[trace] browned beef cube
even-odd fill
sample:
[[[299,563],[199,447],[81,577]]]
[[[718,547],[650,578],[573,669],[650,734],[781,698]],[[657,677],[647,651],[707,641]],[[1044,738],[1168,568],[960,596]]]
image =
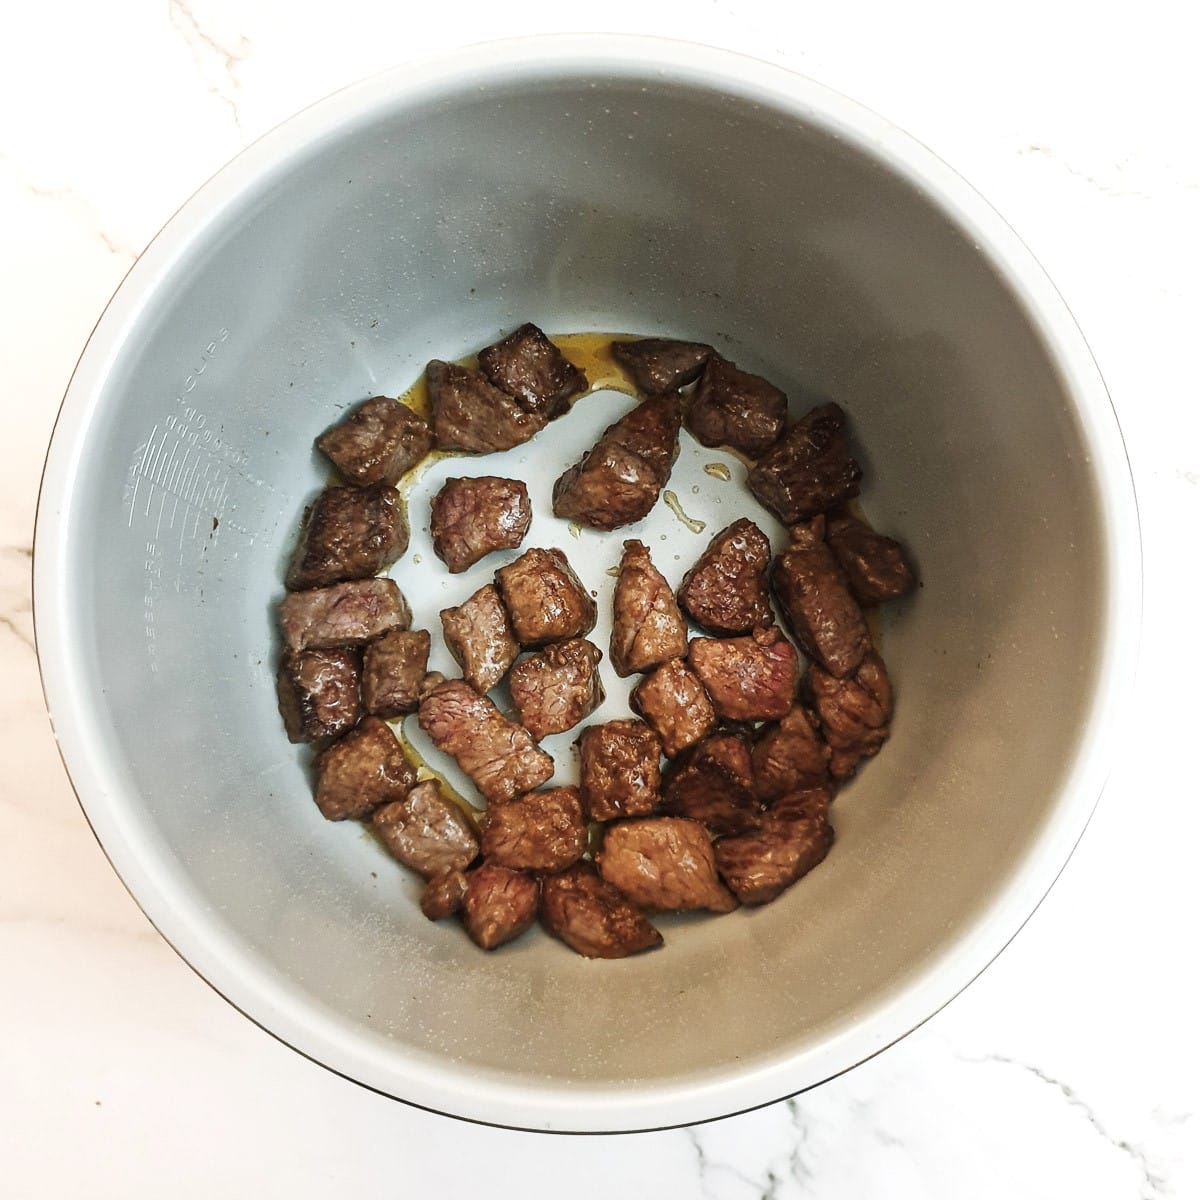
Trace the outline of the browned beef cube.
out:
[[[461,919],[468,934],[475,943],[485,950],[491,950],[518,937],[532,925],[537,917],[539,890],[538,880],[528,874],[486,862],[467,874],[467,890],[462,902]]]
[[[527,730],[505,718],[487,697],[481,695],[462,680],[446,680],[435,687],[422,699],[419,711],[419,724],[440,751],[450,754],[489,802],[502,802],[531,790],[550,777],[555,769],[553,759],[537,748]]]
[[[609,959],[620,958],[660,946],[663,940],[661,935],[637,909],[614,887],[601,878],[592,863],[578,862],[563,872],[543,878],[540,905],[541,922],[546,930],[584,957]]]
[[[530,440],[544,425],[545,420],[525,411],[508,394],[493,386],[481,372],[435,359],[428,364],[426,376],[435,444],[438,449],[483,453],[506,450]]]
[[[516,870],[555,872],[562,870],[579,859],[586,849],[587,833],[578,791],[572,787],[560,787],[542,791],[535,791],[508,802],[490,805],[485,816],[482,839],[482,852],[488,861]]]
[[[366,715],[356,727],[320,754],[314,764],[316,779],[315,800],[323,815],[329,820],[364,819],[379,806],[404,798],[416,780],[416,774],[389,726],[376,717]]]
[[[597,862],[601,876],[641,910],[678,911],[701,908],[720,913],[731,911],[737,902],[718,879],[712,845],[708,833],[702,825],[682,818],[660,817],[616,822],[606,827]]]
[[[416,784],[404,799],[390,803],[376,810],[372,816],[373,826],[392,856],[427,879],[448,870],[465,870],[479,854],[479,843],[469,817],[457,804],[446,796],[436,781],[426,780]]]
[[[305,512],[298,543],[286,577],[287,587],[292,590],[319,588],[347,580],[369,578],[391,564],[407,549],[409,534],[403,503],[397,491],[387,483],[361,488],[340,486],[327,488]]]
[[[721,639],[698,638],[691,642],[688,663],[705,687],[720,718],[733,721],[751,721],[777,719],[787,715],[795,697],[800,677],[799,660],[791,644],[775,626],[768,629],[755,629],[749,637]]]
[[[720,839],[715,845],[716,866],[725,882],[744,905],[760,905],[772,901],[825,858],[835,837],[827,816],[830,793],[827,789],[815,788],[790,793],[776,800],[762,817],[756,829],[743,835]]]
[[[397,400],[378,395],[365,401],[340,422],[318,437],[316,444],[350,482],[360,486],[382,483],[393,485],[408,471],[422,460],[432,447],[432,434],[424,418]]]
[[[858,494],[862,471],[860,465],[852,458],[842,429],[846,416],[836,404],[826,404],[813,409],[805,417],[785,431],[782,437],[759,461],[748,477],[749,489],[765,507],[787,525],[825,512]]]
[[[448,478],[431,504],[431,531],[434,551],[452,573],[460,573],[490,553],[503,549],[514,549],[520,545],[530,526],[532,511],[525,483],[515,480],[486,476],[475,478]]]
[[[588,382],[583,372],[573,365],[536,325],[528,322],[502,340],[481,350],[478,355],[479,366],[492,384],[509,394],[527,411],[549,420],[563,412],[572,397],[586,390]]]
[[[715,355],[708,360],[690,403],[686,420],[688,428],[703,446],[728,446],[756,460],[775,443],[783,429],[786,417],[787,399],[785,394],[762,377],[738,369],[733,363]]]
[[[762,799],[771,799],[792,791],[824,785],[828,780],[829,749],[815,728],[815,715],[797,704],[779,723],[766,728],[753,748],[752,755],[755,790]]]
[[[448,870],[430,878],[423,891],[420,900],[420,906],[423,913],[429,920],[435,921],[444,919],[460,911],[468,890],[468,880],[462,870]]]
[[[659,667],[640,682],[631,695],[630,702],[635,712],[640,713],[659,736],[665,755],[671,759],[709,733],[716,723],[716,714],[708,695],[699,679],[681,659],[672,659]]]
[[[347,649],[304,650],[284,658],[277,676],[277,694],[279,707],[290,742],[306,742],[342,734],[355,725],[361,714],[359,661],[357,653]]]
[[[462,670],[464,678],[477,692],[486,693],[499,682],[517,657],[519,649],[497,589],[492,585],[485,585],[458,607],[441,610],[440,615],[445,643]]]
[[[701,823],[715,836],[746,832],[755,825],[761,809],[752,789],[753,783],[750,750],[745,737],[735,732],[718,732],[705,739],[677,761],[664,780],[662,812],[671,816],[686,817]]]
[[[651,511],[668,477],[678,451],[678,436],[681,420],[681,405],[675,396],[647,399],[607,429],[589,453],[560,477],[553,488],[553,512],[558,516],[596,529],[611,530],[644,518]]]
[[[415,711],[419,703],[421,683],[426,674],[431,637],[426,630],[406,631],[394,630],[368,645],[363,654],[362,690],[364,706],[369,713],[389,720]]]
[[[521,646],[529,648],[584,635],[592,629],[596,620],[596,606],[560,550],[533,548],[496,573],[497,584],[517,639]]]
[[[791,545],[773,564],[771,574],[772,584],[788,625],[806,655],[840,678],[854,671],[870,647],[870,637],[864,617],[832,553],[822,539],[823,517],[790,528]]]
[[[891,686],[883,661],[872,651],[865,656],[855,672],[840,679],[814,664],[810,666],[807,683],[825,738],[831,749],[830,772],[835,780],[841,781],[853,775],[861,758],[875,755],[889,736],[893,707]]]
[[[669,586],[652,562],[647,548],[641,541],[629,540],[625,542],[614,594],[614,616],[610,647],[612,663],[619,676],[626,677],[635,672],[644,672],[672,658],[685,656],[687,649],[687,633],[685,623]]]
[[[665,395],[693,382],[700,376],[705,364],[715,352],[712,347],[705,344],[669,339],[652,338],[630,341],[614,341],[611,345],[612,356],[641,393],[648,395]]]
[[[695,564],[684,577],[678,592],[679,603],[690,618],[703,628],[718,635],[746,633],[755,628],[769,626],[773,621],[767,578],[772,549],[767,538],[752,521],[743,517],[716,534]]]
[[[384,577],[338,584],[331,587],[293,592],[286,596],[279,606],[279,621],[284,643],[288,651],[362,645],[388,631],[408,629],[412,616],[406,601],[395,582]]]
[[[573,728],[603,702],[605,694],[597,668],[602,655],[600,650],[586,639],[570,639],[550,646],[515,664],[510,674],[509,687],[522,723],[536,740]]]
[[[653,811],[659,799],[661,743],[657,734],[642,721],[631,719],[612,721],[586,727],[579,740],[581,798],[588,816],[592,821],[607,821],[622,817],[645,815]]]
[[[915,587],[916,580],[903,548],[897,541],[878,533],[864,522],[848,515],[840,515],[828,519],[826,541],[848,580],[855,598],[864,606],[873,606],[905,595]]]

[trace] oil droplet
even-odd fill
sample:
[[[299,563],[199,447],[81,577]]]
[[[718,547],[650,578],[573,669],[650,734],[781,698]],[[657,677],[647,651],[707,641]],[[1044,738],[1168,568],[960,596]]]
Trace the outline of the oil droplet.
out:
[[[700,494],[700,489],[699,485],[693,485],[691,490],[693,494]]]
[[[419,565],[422,561],[422,556],[419,554],[414,554],[412,559],[413,565]]]
[[[578,522],[573,521],[568,524],[568,531],[572,537],[577,539],[580,537],[581,527]]]
[[[731,478],[731,473],[727,465],[719,462],[712,462],[705,465],[703,469],[709,475],[723,481],[729,481]]]
[[[675,515],[693,534],[700,534],[706,527],[706,523],[702,521],[688,517],[681,507],[678,497],[674,492],[669,490],[662,493],[665,502]]]

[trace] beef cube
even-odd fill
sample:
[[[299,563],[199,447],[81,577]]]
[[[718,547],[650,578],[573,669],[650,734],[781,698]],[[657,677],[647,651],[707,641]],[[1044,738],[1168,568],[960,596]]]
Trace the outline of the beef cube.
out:
[[[388,631],[409,629],[411,613],[404,597],[393,580],[384,577],[344,583],[325,588],[293,592],[287,595],[279,606],[279,622],[286,650],[293,653],[303,650],[362,645]]]
[[[813,409],[805,417],[785,431],[781,438],[759,461],[747,478],[751,493],[785,525],[823,513],[858,494],[862,471],[860,465],[852,458],[842,429],[846,416],[838,405],[826,404]]]
[[[690,403],[686,420],[688,428],[702,445],[710,447],[728,446],[756,460],[775,443],[784,427],[787,409],[787,396],[762,377],[738,369],[733,363],[714,354],[708,361]]]
[[[365,716],[356,727],[317,756],[314,766],[316,777],[315,800],[323,815],[329,820],[364,819],[377,807],[404,798],[416,781],[416,775],[393,732],[385,722],[373,716]]]
[[[530,648],[585,635],[594,627],[597,607],[559,549],[532,548],[496,573],[496,581],[518,642],[524,647]]]
[[[525,411],[508,394],[493,386],[481,372],[435,359],[427,365],[426,381],[431,411],[435,444],[439,450],[484,453],[507,450],[532,438],[545,424],[545,420]]]
[[[425,886],[419,902],[423,914],[431,921],[442,920],[460,911],[468,889],[468,880],[463,871],[451,869],[433,876]]]
[[[461,668],[465,679],[477,692],[486,693],[500,681],[518,656],[519,649],[498,591],[494,585],[485,585],[458,607],[441,610],[440,616],[445,644]]]
[[[404,799],[390,803],[376,810],[372,816],[372,824],[388,850],[397,860],[428,879],[448,870],[465,870],[479,854],[479,843],[469,817],[455,802],[445,796],[439,784],[432,779],[416,783]]]
[[[482,852],[488,861],[511,869],[544,872],[561,871],[579,859],[586,849],[587,833],[578,791],[572,787],[559,787],[528,794],[507,802],[490,806],[485,817],[482,839]]]
[[[732,721],[776,720],[786,715],[791,707],[799,684],[800,666],[795,649],[775,626],[768,629],[755,629],[750,636],[725,639],[698,638],[691,642],[688,660],[690,667],[706,688],[718,717]]]
[[[582,956],[589,958],[615,959],[624,957],[663,945],[661,935],[637,909],[614,887],[601,878],[592,863],[578,862],[563,872],[543,878],[540,905],[540,918],[544,928]]]
[[[653,564],[647,547],[641,541],[629,540],[625,542],[614,594],[614,615],[610,649],[613,666],[619,676],[626,677],[636,672],[644,672],[672,658],[685,656],[687,649],[686,626],[669,585]]]
[[[323,587],[344,581],[371,577],[393,563],[408,547],[409,533],[402,500],[394,488],[385,483],[362,488],[338,486],[327,488],[305,512],[298,542],[286,576],[286,585],[291,591]]]
[[[742,833],[754,827],[761,810],[752,788],[753,782],[750,750],[744,736],[734,732],[719,732],[706,738],[675,763],[664,781],[662,812],[671,816],[686,817],[701,823],[715,836]]]
[[[361,714],[359,661],[356,653],[347,649],[309,649],[285,657],[277,676],[277,694],[279,707],[290,742],[297,743],[338,736],[356,725]]]
[[[573,365],[536,325],[527,323],[502,340],[481,350],[478,355],[479,366],[491,383],[511,396],[527,411],[548,420],[562,414],[571,398],[587,389],[588,382],[583,372]]]
[[[364,706],[369,713],[390,720],[415,711],[419,703],[421,683],[426,674],[431,637],[426,630],[406,631],[394,630],[368,645],[363,655],[362,689]]]
[[[787,623],[805,654],[835,676],[842,678],[854,671],[870,647],[870,636],[865,620],[830,549],[822,540],[823,518],[796,525],[789,530],[791,545],[773,564],[770,578]]]
[[[601,876],[635,905],[643,910],[678,911],[701,908],[720,914],[736,908],[736,901],[717,876],[713,849],[708,832],[698,823],[683,818],[659,817],[622,821],[606,826],[597,862]]]
[[[773,623],[767,576],[771,558],[771,547],[767,538],[752,521],[743,517],[716,534],[695,564],[684,577],[678,592],[679,604],[692,620],[705,629],[717,635],[741,634]]]
[[[841,679],[814,664],[810,666],[807,682],[824,736],[831,749],[830,772],[835,780],[842,781],[853,775],[861,758],[875,755],[889,736],[893,707],[891,685],[883,661],[872,651],[865,656],[855,672]]]
[[[437,749],[452,756],[489,802],[502,802],[531,790],[549,778],[554,772],[554,759],[537,748],[527,730],[505,718],[487,697],[481,695],[462,680],[447,680],[437,685],[422,699],[418,712],[419,725],[430,737]]]
[[[359,486],[383,483],[393,485],[409,470],[423,460],[432,446],[432,434],[424,418],[397,400],[378,395],[363,402],[345,418],[318,437],[316,444],[348,481]]]
[[[716,861],[721,876],[743,905],[760,905],[772,901],[825,858],[833,842],[834,835],[827,816],[831,793],[821,787],[789,793],[775,801],[762,817],[756,829],[740,836],[722,838],[714,845]]]
[[[475,943],[485,950],[492,950],[520,936],[534,923],[538,912],[539,886],[537,879],[528,874],[485,861],[467,875],[467,890],[462,902],[461,919],[468,934]]]
[[[827,523],[826,542],[843,571],[858,602],[865,607],[873,606],[905,595],[916,586],[915,576],[900,543],[877,532],[864,522],[844,514],[830,518]]]
[[[581,797],[589,820],[606,821],[622,817],[645,815],[653,811],[659,799],[661,743],[657,734],[642,721],[627,718],[586,727],[579,740]]]
[[[448,478],[431,504],[431,531],[434,551],[452,573],[460,573],[493,551],[518,548],[528,530],[533,515],[525,483],[515,480],[485,476],[476,478]]]
[[[548,735],[564,732],[575,726],[602,703],[605,695],[597,668],[602,655],[598,648],[585,639],[570,639],[550,646],[517,663],[510,672],[509,687],[522,723],[538,742]]]
[[[666,757],[673,758],[709,733],[716,723],[716,714],[708,695],[698,678],[681,659],[673,659],[657,668],[637,685],[630,697],[631,708],[642,716],[660,738]]]
[[[754,786],[759,797],[768,800],[796,790],[822,786],[827,783],[830,751],[815,728],[816,716],[798,704],[776,725],[771,725],[764,730],[752,750]]]
[[[629,341],[614,341],[611,345],[611,354],[641,394],[655,396],[671,393],[695,381],[700,375],[706,363],[715,352],[712,347],[705,344],[661,338],[651,338]]]
[[[678,453],[678,436],[681,420],[681,404],[676,396],[647,399],[607,429],[594,448],[556,481],[553,491],[553,511],[557,516],[597,529],[612,530],[645,517],[655,504]]]

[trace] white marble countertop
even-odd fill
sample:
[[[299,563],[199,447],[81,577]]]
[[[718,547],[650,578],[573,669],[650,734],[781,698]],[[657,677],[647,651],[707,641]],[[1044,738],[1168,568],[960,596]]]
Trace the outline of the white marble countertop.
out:
[[[452,8],[350,0],[332,6],[283,5],[272,0],[173,0],[153,5],[46,1],[9,7],[0,44],[0,335],[4,431],[0,447],[0,1033],[0,1193],[7,1197],[498,1195],[765,1197],[1183,1197],[1200,1195],[1200,1114],[1195,937],[1200,790],[1179,752],[1195,735],[1197,653],[1184,620],[1200,590],[1200,389],[1194,351],[1200,326],[1200,87],[1179,5],[1150,3],[1117,19],[1090,5],[1064,3],[781,5],[762,0],[619,1],[575,11],[540,0],[513,7],[464,1]],[[250,140],[305,104],[367,73],[453,44],[514,33],[595,28],[683,35],[787,64],[868,104],[922,139],[977,186],[1028,241],[1074,309],[1111,388],[1134,463],[1145,539],[1146,616],[1140,676],[1111,783],[1085,838],[1049,898],[997,964],[935,1019],[877,1059],[795,1100],[699,1129],[607,1138],[550,1137],[474,1127],[410,1109],[341,1080],[275,1042],[222,1001],[159,939],[113,874],[77,807],[46,722],[35,659],[29,597],[32,530],[40,466],[60,398],[92,323],[139,250],[193,189]]]

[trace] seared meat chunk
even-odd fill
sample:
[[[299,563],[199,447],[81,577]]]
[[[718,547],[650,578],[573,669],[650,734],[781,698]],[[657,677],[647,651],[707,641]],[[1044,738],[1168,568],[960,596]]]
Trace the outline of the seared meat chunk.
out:
[[[791,545],[773,564],[770,578],[787,623],[806,655],[840,679],[854,671],[870,647],[870,637],[863,614],[830,550],[823,540],[823,517],[795,525],[789,530]]]
[[[425,630],[406,631],[394,630],[368,645],[364,652],[362,683],[363,702],[367,712],[390,720],[415,711],[419,704],[420,686],[426,674],[431,635]]]
[[[465,679],[477,691],[484,694],[499,682],[517,657],[519,649],[498,591],[494,585],[485,585],[458,607],[441,610],[440,614],[445,644],[461,668]]]
[[[614,614],[610,648],[612,663],[619,676],[626,677],[635,672],[644,672],[672,658],[685,656],[687,649],[686,626],[669,585],[653,564],[647,547],[638,540],[624,541],[624,548],[614,594]]]
[[[579,739],[580,774],[580,793],[588,818],[594,821],[606,821],[621,817],[644,815],[652,812],[659,799],[661,744],[657,734],[642,721],[629,719],[612,721],[587,727]]]
[[[432,447],[432,433],[423,417],[399,401],[378,395],[365,401],[345,418],[317,438],[316,445],[351,483],[361,486],[382,483],[393,485],[409,470],[422,460]]]
[[[487,697],[481,695],[462,680],[446,680],[424,695],[419,708],[419,725],[430,737],[437,749],[451,755],[489,802],[503,802],[532,789],[553,775],[554,763],[551,757],[538,749],[527,730],[505,718]]]
[[[416,781],[416,774],[389,726],[377,717],[365,716],[359,725],[317,756],[314,766],[316,777],[315,800],[323,815],[330,820],[363,819],[381,805],[403,799]]]
[[[411,622],[410,610],[396,583],[391,579],[374,578],[338,584],[330,587],[293,592],[286,596],[279,606],[279,622],[286,649],[294,653],[302,650],[361,645],[390,630],[406,630]]]
[[[597,668],[602,655],[598,648],[585,639],[576,638],[552,644],[516,664],[510,673],[509,686],[522,723],[536,740],[571,729],[601,704],[605,695]]]
[[[529,648],[584,635],[592,629],[596,620],[596,606],[560,550],[533,548],[496,573],[496,582],[520,646]]]
[[[432,779],[416,783],[404,799],[390,803],[376,810],[372,816],[372,824],[389,851],[397,860],[429,879],[447,870],[463,870],[473,862],[479,851],[479,843],[467,814],[455,803],[444,795],[439,784]]]
[[[705,344],[661,338],[651,338],[631,341],[614,341],[611,345],[611,354],[640,393],[653,396],[671,393],[694,381],[700,376],[705,364],[715,352],[712,347]]]
[[[825,738],[831,748],[830,771],[834,779],[840,781],[848,778],[854,773],[861,758],[875,755],[889,736],[893,707],[891,685],[883,661],[872,651],[865,656],[855,672],[840,679],[813,663],[809,669],[807,683]]]
[[[490,805],[485,816],[482,839],[482,852],[488,861],[516,870],[547,872],[561,871],[581,857],[586,849],[587,833],[578,791],[572,787],[560,787],[538,792],[534,791],[508,802]]]
[[[703,446],[728,446],[756,460],[775,443],[784,427],[787,408],[787,396],[762,377],[740,370],[732,363],[714,354],[707,362],[689,406],[686,418],[687,427]]]
[[[646,517],[656,502],[678,452],[678,433],[681,421],[681,406],[676,396],[647,399],[607,429],[590,452],[556,481],[553,491],[554,515],[600,530],[612,530]]]
[[[825,512],[858,494],[862,471],[860,465],[852,458],[842,430],[846,415],[836,404],[826,404],[813,409],[805,417],[785,431],[782,437],[759,461],[748,477],[749,489],[759,501],[785,524],[803,520]]]
[[[393,563],[408,547],[409,533],[402,500],[390,484],[378,484],[363,488],[338,486],[327,488],[305,512],[298,542],[287,573],[286,586],[292,590],[318,588],[344,581],[371,577]]]
[[[831,793],[823,787],[789,793],[773,802],[754,830],[739,836],[720,839],[715,845],[716,866],[725,882],[744,905],[761,905],[773,900],[826,857],[834,837],[827,815]]]
[[[660,738],[665,756],[672,758],[705,736],[716,723],[716,714],[708,695],[698,678],[681,659],[672,659],[657,668],[637,685],[630,697],[631,707],[642,716]]]
[[[623,957],[660,946],[663,940],[660,933],[616,888],[602,879],[590,862],[578,862],[563,872],[543,878],[540,905],[541,922],[546,930],[584,957],[612,959]]]
[[[742,833],[754,826],[761,810],[753,791],[750,751],[745,738],[737,733],[725,731],[709,736],[676,762],[664,780],[662,812],[668,815],[689,818],[704,824],[714,836]]]
[[[584,374],[570,362],[536,325],[527,322],[504,339],[481,350],[478,355],[479,366],[491,383],[511,396],[527,411],[549,420],[563,412],[572,397],[586,390],[588,382]]]
[[[518,547],[528,531],[532,513],[526,486],[520,481],[489,476],[474,478],[448,478],[431,504],[431,531],[434,551],[452,573],[460,573],[493,551]]]
[[[705,629],[717,635],[746,633],[756,627],[769,626],[773,621],[767,578],[772,549],[767,538],[752,521],[742,518],[717,533],[695,564],[684,577],[678,593],[679,604],[692,620]]]
[[[544,419],[525,411],[508,394],[493,386],[480,372],[451,363],[433,360],[427,366],[426,382],[432,416],[434,440],[438,449],[483,453],[506,450],[529,440],[545,425]]]
[[[355,725],[361,714],[359,661],[356,653],[347,649],[310,649],[285,657],[277,673],[277,694],[279,707],[290,743],[299,743],[342,734]]]
[[[539,893],[538,881],[530,875],[486,861],[467,874],[467,890],[462,902],[461,919],[468,934],[475,943],[485,950],[491,950],[520,936],[533,924],[537,916]]]
[[[423,891],[420,900],[420,906],[423,913],[429,920],[438,921],[459,912],[468,890],[468,881],[463,871],[451,869],[430,878]]]
[[[830,751],[815,728],[816,716],[798,704],[777,723],[765,729],[752,749],[754,788],[761,799],[771,799],[795,790],[820,786],[827,782]]]
[[[768,629],[755,629],[749,637],[720,639],[698,638],[691,641],[688,663],[710,696],[717,715],[724,720],[747,721],[778,719],[787,714],[795,697],[800,676],[799,660],[791,644],[775,626]]]
[[[863,521],[844,514],[829,518],[827,525],[826,541],[846,576],[855,597],[863,607],[873,606],[905,595],[915,587],[916,580],[903,548],[897,541],[878,533]]]
[[[710,836],[701,824],[683,818],[659,817],[617,822],[606,827],[597,862],[601,876],[642,910],[673,911],[703,908],[720,913],[731,911],[737,902],[718,879]]]

